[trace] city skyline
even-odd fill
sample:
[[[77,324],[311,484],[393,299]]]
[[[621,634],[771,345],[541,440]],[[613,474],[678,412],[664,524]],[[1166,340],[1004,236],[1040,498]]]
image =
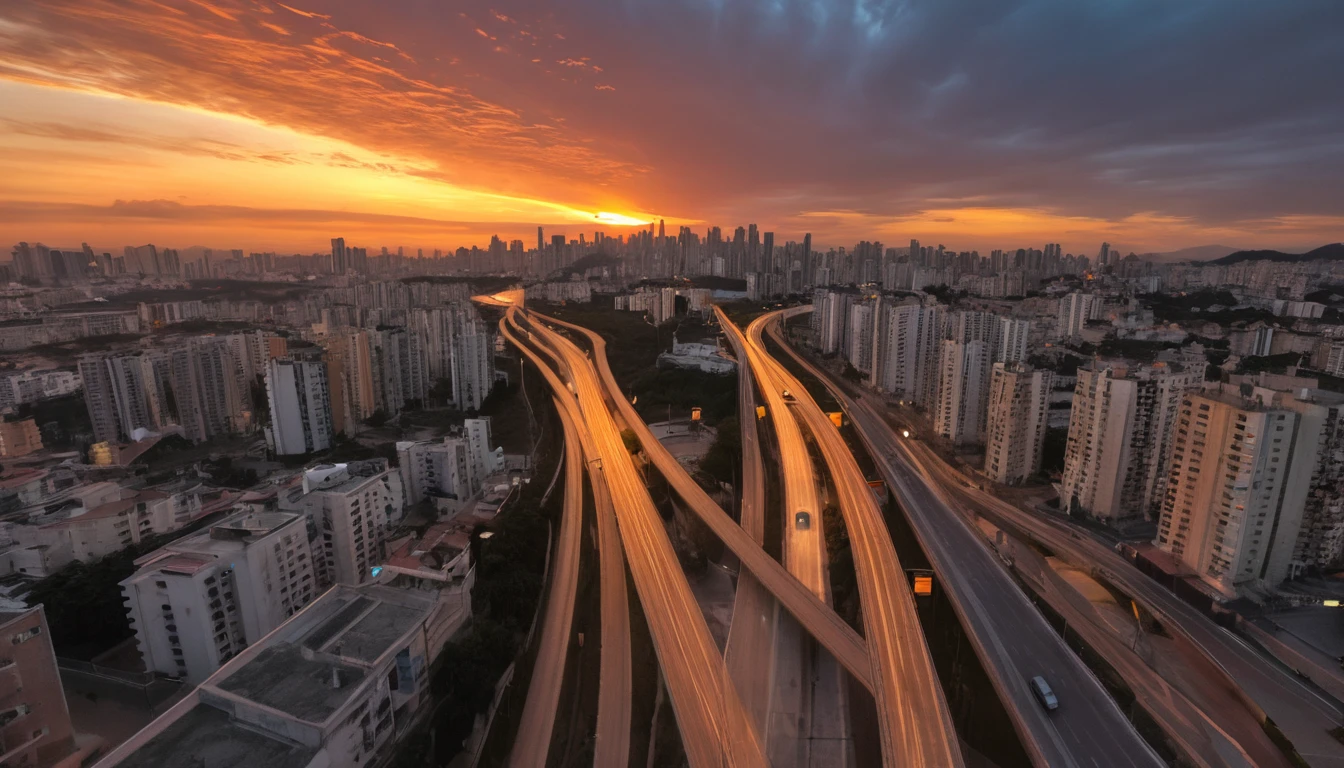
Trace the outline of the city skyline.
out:
[[[804,4],[578,3],[547,11],[527,2],[465,3],[445,14],[407,3],[377,14],[345,2],[56,2],[0,10],[0,163],[0,237],[54,245],[142,243],[313,253],[337,230],[353,242],[447,249],[528,236],[532,230],[629,232],[622,222],[666,220],[670,227],[754,222],[786,239],[811,231],[820,248],[874,238],[898,244],[912,237],[970,251],[1059,242],[1071,253],[1091,253],[1102,240],[1142,254],[1202,245],[1305,249],[1338,239],[1343,110],[1319,74],[1344,67],[1329,37],[1342,12],[1337,5],[1313,1],[1288,8],[1167,7],[1140,2],[1105,8],[1025,1],[1001,7]]]

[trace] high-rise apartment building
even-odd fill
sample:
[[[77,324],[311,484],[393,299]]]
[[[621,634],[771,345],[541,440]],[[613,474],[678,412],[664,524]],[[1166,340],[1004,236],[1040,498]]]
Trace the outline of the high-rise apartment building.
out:
[[[211,527],[207,531],[180,539],[139,560],[139,570],[121,583],[139,649],[147,669],[199,684],[225,662],[269,633],[318,595],[306,524],[302,515],[270,512],[243,512]]]
[[[160,264],[159,253],[154,245],[150,244],[143,246],[124,246],[124,258],[125,270],[128,274],[157,275],[164,273]]]
[[[337,238],[331,239],[332,259],[332,273],[338,275],[344,275],[349,271],[350,265],[350,255],[346,247],[344,238]]]
[[[993,364],[987,413],[985,475],[999,483],[1016,484],[1040,471],[1042,449],[1048,425],[1048,402],[1054,374],[1047,370],[1034,370],[1026,364],[997,362]]]
[[[1289,577],[1306,504],[1320,457],[1319,449],[1328,410],[1315,404],[1291,400],[1281,393],[1263,390],[1233,394],[1211,388],[1184,396],[1176,425],[1169,483],[1163,503],[1156,544],[1189,566],[1203,581],[1231,599],[1258,585],[1273,587]]]
[[[938,373],[938,396],[933,412],[934,430],[940,435],[958,444],[982,442],[984,435],[984,418],[988,394],[991,363],[989,345],[986,341],[958,341],[949,339],[942,342]]]
[[[202,442],[218,436],[245,431],[251,427],[250,404],[246,402],[246,382],[239,379],[240,367],[225,338],[205,337],[191,340],[169,351],[168,355],[177,416],[185,437],[194,442]]]
[[[455,335],[458,324],[457,320],[461,313],[454,307],[413,308],[408,315],[408,332],[416,338],[425,374],[431,384],[443,378],[451,378],[452,340]]]
[[[321,465],[304,471],[302,487],[280,498],[280,509],[303,512],[310,522],[309,530],[315,537],[311,542],[318,586],[323,589],[335,583],[355,585],[364,583],[373,577],[372,568],[383,560],[388,521],[400,511],[403,503],[400,476],[389,470],[385,459],[347,464]]]
[[[132,440],[137,430],[155,431],[167,423],[175,423],[175,414],[166,413],[163,382],[167,377],[167,359],[163,356],[150,353],[138,353],[130,355],[93,354],[82,357],[79,362],[80,375],[85,387],[85,398],[96,440],[100,443]]]
[[[1184,393],[1201,385],[1202,372],[1164,364],[1131,368],[1127,363],[1096,363],[1078,371],[1060,492],[1062,506],[1107,522],[1153,515],[1165,494],[1167,460],[1171,452],[1171,426]]]
[[[439,441],[397,442],[398,463],[408,506],[429,498],[440,500],[436,505],[456,509],[473,497],[478,489],[473,483],[473,461],[467,441],[460,437],[446,437]]]
[[[1075,292],[1064,297],[1059,300],[1059,307],[1057,333],[1058,337],[1065,339],[1075,338],[1080,335],[1088,320],[1100,319],[1101,313],[1101,302],[1099,297],[1093,294]]]
[[[473,483],[477,489],[483,487],[486,478],[503,468],[502,448],[491,448],[491,421],[489,417],[464,419],[463,426],[469,452]]]
[[[902,400],[915,403],[927,410],[932,408],[937,392],[938,368],[941,357],[940,341],[943,312],[937,305],[926,306],[914,303],[884,307],[877,324],[875,343],[876,349],[873,383],[880,389]]]
[[[856,302],[850,306],[847,358],[852,366],[861,373],[870,375],[873,369],[875,345],[874,331],[877,318],[881,311],[880,299],[871,299],[866,301]]]
[[[273,358],[267,364],[265,380],[271,424],[266,431],[276,454],[287,455],[310,453],[328,449],[334,436],[325,363]]]
[[[1029,343],[1032,327],[1031,320],[1006,317],[998,317],[994,353],[994,362],[1013,363],[1025,361],[1028,355]]]
[[[1317,443],[1315,467],[1310,482],[1310,490],[1304,503],[1303,520],[1293,555],[1294,567],[1323,569],[1335,567],[1344,561],[1344,395],[1309,390],[1306,401],[1300,400],[1292,405],[1314,423],[1317,418],[1321,422],[1319,439]]]
[[[453,339],[451,367],[453,395],[454,401],[462,411],[478,411],[494,384],[494,339],[485,323],[477,316],[463,326]]]
[[[849,327],[851,308],[861,297],[856,292],[821,288],[814,291],[814,308],[811,320],[813,330],[816,334],[818,348],[824,354],[849,353]]]
[[[225,337],[237,365],[238,379],[250,387],[257,378],[265,375],[267,364],[271,359],[286,357],[288,353],[288,342],[285,337],[266,331],[257,330],[233,333]]]
[[[333,387],[332,409],[341,409],[342,417],[339,422],[346,433],[357,432],[361,423],[369,418],[379,407],[374,385],[374,366],[368,331],[346,328],[328,335],[327,344],[329,381],[340,380],[342,397],[339,401],[335,398]]]
[[[403,381],[403,374],[410,367],[403,364],[403,357],[410,354],[409,334],[402,328],[390,328],[368,332],[372,362],[372,374],[375,400],[378,409],[393,418],[400,413],[406,401],[405,392],[408,388]]]

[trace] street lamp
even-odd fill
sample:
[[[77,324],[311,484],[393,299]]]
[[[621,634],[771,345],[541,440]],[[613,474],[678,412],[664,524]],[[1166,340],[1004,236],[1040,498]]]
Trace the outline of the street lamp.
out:
[[[902,435],[903,437],[908,439],[910,436],[910,430],[906,429],[902,431]]]

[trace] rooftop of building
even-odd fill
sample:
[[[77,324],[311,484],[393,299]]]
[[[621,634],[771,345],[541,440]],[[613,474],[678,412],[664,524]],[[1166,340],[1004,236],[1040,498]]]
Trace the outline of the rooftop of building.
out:
[[[0,490],[11,490],[20,488],[32,482],[41,480],[49,474],[45,469],[26,468],[12,470],[0,478]]]
[[[140,568],[123,583],[137,581],[152,573],[163,570],[176,573],[192,574],[215,561],[219,556],[236,553],[263,537],[294,521],[303,518],[300,514],[281,512],[243,512],[212,526],[207,530],[182,538],[139,558],[134,563]]]
[[[187,713],[173,721],[117,764],[123,768],[158,768],[171,765],[188,766],[264,766],[268,768],[306,768],[319,750],[276,740],[232,720],[227,713],[198,701]]]
[[[308,492],[322,492],[339,494],[348,493],[357,490],[387,470],[389,464],[384,460],[366,460],[339,464],[321,464],[305,469],[302,475],[302,483]]]
[[[217,524],[210,526],[208,538],[216,540],[252,542],[266,536],[296,519],[299,515],[282,512],[245,512],[229,518]]]
[[[67,509],[64,518],[47,523],[48,526],[58,526],[69,525],[81,522],[118,516],[125,513],[134,508],[139,504],[166,499],[168,495],[152,489],[145,489],[137,491],[127,489],[123,498],[107,502],[82,512],[77,508]]]
[[[328,592],[266,639],[230,664],[205,684],[311,723],[321,723],[338,711],[357,689],[375,663],[430,615],[437,603],[437,594],[373,585],[356,588],[342,585]]]
[[[419,573],[432,578],[442,578],[448,565],[470,546],[470,534],[465,524],[455,519],[437,523],[429,527],[423,536],[409,538],[388,557],[386,565],[406,572]]]
[[[1344,403],[1344,393],[1308,388],[1288,390],[1254,386],[1248,383],[1236,384],[1220,384],[1210,383],[1197,393],[1207,399],[1249,411],[1258,411],[1286,407],[1293,401],[1329,406]]]
[[[215,682],[217,688],[305,721],[317,723],[323,722],[340,708],[365,676],[365,670],[330,658],[309,657],[302,646],[278,642],[264,647],[255,657],[228,676]]]
[[[1082,366],[1080,370],[1102,371],[1109,368],[1112,378],[1127,378],[1146,379],[1165,374],[1181,374],[1196,370],[1184,362],[1157,361],[1148,363],[1121,358],[1107,359],[1096,358]]]

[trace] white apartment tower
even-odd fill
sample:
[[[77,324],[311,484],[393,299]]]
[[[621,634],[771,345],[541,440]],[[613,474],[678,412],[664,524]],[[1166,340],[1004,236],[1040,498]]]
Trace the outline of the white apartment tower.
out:
[[[453,338],[451,368],[454,402],[462,411],[477,411],[493,387],[494,377],[494,339],[483,322],[475,316],[470,322],[466,323],[459,334]]]
[[[121,584],[141,654],[147,669],[199,684],[241,650],[255,643],[305,606],[318,594],[304,517],[295,514],[247,512],[233,516],[204,532],[180,539],[136,561],[139,569]]]
[[[1078,371],[1060,492],[1063,507],[1107,522],[1153,514],[1165,494],[1167,460],[1170,455],[1171,426],[1184,393],[1201,385],[1203,371],[1188,371],[1178,366],[1161,364],[1134,369],[1123,363],[1097,363]]]
[[[305,471],[300,496],[281,499],[281,509],[303,511],[312,524],[310,530],[316,537],[312,542],[318,584],[323,589],[335,583],[357,585],[371,580],[373,566],[380,564],[383,558],[388,522],[401,507],[400,489],[393,491],[391,475],[384,460],[349,464],[321,465]]]
[[[452,503],[447,505],[455,509],[474,496],[479,487],[473,485],[473,459],[466,439],[459,437],[447,437],[438,442],[401,442],[397,444],[399,470],[405,490],[408,504],[415,504],[428,498],[442,499]]]
[[[1041,454],[1048,423],[1048,400],[1053,381],[1053,372],[1046,370],[1035,370],[1023,364],[998,362],[993,365],[987,416],[985,474],[998,483],[1016,484],[1040,470]]]
[[[1016,363],[1025,361],[1028,355],[1029,341],[1032,328],[1031,320],[1006,317],[998,317],[997,322],[994,355],[994,363]]]
[[[875,346],[874,341],[874,329],[881,308],[878,300],[873,300],[854,303],[849,309],[849,326],[847,358],[852,366],[861,373],[870,374],[873,370]]]
[[[324,450],[330,447],[333,435],[332,420],[325,363],[272,358],[267,363],[265,380],[271,420],[267,433],[276,455],[290,455],[308,453]]]
[[[957,444],[979,443],[984,437],[984,420],[990,372],[989,344],[979,340],[967,342],[944,340],[941,346],[941,357],[939,365],[938,396],[933,415],[935,432]]]
[[[194,442],[203,442],[217,436],[243,431],[251,425],[250,409],[244,404],[246,382],[240,380],[238,363],[226,339],[206,337],[192,340],[170,351],[169,356],[172,383],[178,418],[186,437]]]
[[[846,325],[849,320],[848,308],[852,302],[852,295],[829,289],[817,289],[814,294],[814,308],[812,320],[812,326],[816,334],[818,348],[822,354],[832,354],[840,351],[845,348]]]
[[[95,440],[114,442],[133,439],[136,430],[143,429],[153,431],[172,421],[164,411],[162,383],[168,372],[163,358],[147,353],[122,356],[89,355],[80,359],[79,368],[85,391],[85,398],[94,431]]]
[[[879,348],[875,370],[875,383],[878,388],[902,400],[913,401],[926,410],[931,408],[936,396],[940,355],[939,341],[942,312],[937,306],[923,306],[919,304],[905,304],[885,308],[879,320],[875,345]]]
[[[479,490],[484,484],[486,478],[499,471],[503,466],[502,448],[491,448],[491,423],[489,417],[464,419],[464,430],[470,457],[472,482],[475,489]]]
[[[1323,419],[1318,407],[1297,408],[1270,393],[1252,398],[1208,390],[1183,398],[1176,429],[1169,484],[1163,504],[1156,544],[1192,568],[1204,582],[1231,599],[1258,584],[1274,586],[1288,577],[1314,469]]]
[[[1101,306],[1100,298],[1092,294],[1074,292],[1060,299],[1057,334],[1061,338],[1068,339],[1079,336],[1087,321],[1100,318]]]

